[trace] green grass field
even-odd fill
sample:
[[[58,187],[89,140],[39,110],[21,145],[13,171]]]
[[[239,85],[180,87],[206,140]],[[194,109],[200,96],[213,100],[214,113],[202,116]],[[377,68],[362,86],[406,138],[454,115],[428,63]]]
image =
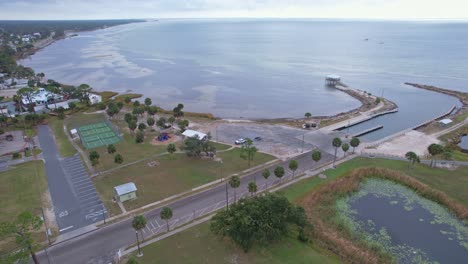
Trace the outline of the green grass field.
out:
[[[133,209],[191,189],[223,177],[240,172],[248,168],[247,162],[239,157],[240,153],[239,148],[225,152],[220,153],[217,155],[223,159],[223,163],[195,158],[190,158],[183,154],[164,155],[156,159],[160,164],[155,167],[149,167],[147,161],[138,163],[122,168],[111,173],[94,178],[95,185],[104,200],[110,201],[113,194],[113,187],[122,184],[129,182],[134,182],[138,189],[138,199],[124,203],[127,209]],[[257,153],[253,162],[252,166],[258,165],[274,159],[274,157],[265,154]]]
[[[223,240],[209,232],[209,223],[203,223],[161,241],[148,246],[143,249],[144,256],[137,259],[140,264],[160,263],[227,263],[239,263],[246,264],[250,263],[269,264],[334,263],[340,263],[339,259],[312,244],[305,244],[301,243],[293,236],[289,237],[267,247],[254,247],[247,253],[245,253],[235,245],[227,240]]]
[[[44,165],[42,161],[33,161],[17,165],[13,169],[0,173],[0,206],[1,210],[0,217],[0,223],[13,220],[21,213],[25,211],[29,211],[39,215],[41,214],[42,202],[42,197],[47,188],[47,181],[45,175]],[[0,242],[0,254],[10,251],[16,246],[12,240],[4,240]],[[35,239],[39,239],[41,242],[46,236],[42,233],[34,235]]]
[[[468,206],[468,177],[468,167],[460,167],[455,170],[451,170],[431,168],[429,166],[418,164],[408,170],[408,163],[403,161],[399,161],[383,159],[372,159],[359,157],[340,165],[334,170],[326,170],[327,179],[322,179],[315,177],[304,180],[281,191],[291,200],[299,199],[304,195],[311,191],[319,185],[345,175],[353,169],[361,167],[380,167],[387,168],[403,172],[409,176],[413,177],[435,189],[440,190],[456,200]]]
[[[191,228],[173,236],[143,248],[144,256],[137,260],[141,263],[263,263],[340,263],[339,259],[331,253],[313,244],[307,245],[301,243],[292,235],[281,242],[267,247],[254,247],[249,253],[245,254],[228,240],[221,240],[209,231],[209,223],[204,223]],[[452,171],[441,169],[434,169],[424,165],[417,165],[408,171],[407,162],[381,159],[356,158],[338,166],[337,169],[324,171],[328,179],[322,179],[315,177],[303,180],[279,192],[292,201],[298,201],[302,197],[322,185],[346,174],[356,168],[374,166],[398,170],[423,182],[434,188],[446,193],[450,196],[468,206],[468,167],[461,167]],[[173,248],[180,249],[177,254],[173,254]]]
[[[52,130],[54,134],[55,140],[57,144],[59,152],[62,157],[68,157],[72,156],[77,153],[77,151],[70,142],[67,137],[63,129],[64,120],[60,120],[54,117],[53,117],[48,120],[48,123]]]

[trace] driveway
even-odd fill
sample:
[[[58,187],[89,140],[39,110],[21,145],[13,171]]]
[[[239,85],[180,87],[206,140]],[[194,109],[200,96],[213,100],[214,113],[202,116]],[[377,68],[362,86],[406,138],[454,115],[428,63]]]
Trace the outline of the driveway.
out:
[[[54,138],[52,136],[52,132],[48,126],[42,125],[38,127],[38,135],[45,162],[45,166],[49,189],[60,234],[68,232],[91,224],[102,219],[104,213],[106,212],[102,203],[99,199],[79,156],[75,156],[63,159],[60,158]]]

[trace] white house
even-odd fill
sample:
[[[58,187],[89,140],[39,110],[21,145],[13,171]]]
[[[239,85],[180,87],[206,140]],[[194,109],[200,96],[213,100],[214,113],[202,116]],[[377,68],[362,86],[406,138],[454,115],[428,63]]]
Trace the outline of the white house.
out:
[[[96,104],[101,102],[102,100],[102,96],[97,94],[91,93],[90,92],[88,96],[91,104]]]
[[[201,140],[206,140],[207,138],[207,134],[193,130],[185,130],[182,134],[183,136],[188,137],[196,137]]]
[[[26,96],[22,96],[22,104],[26,106],[32,103],[36,104],[37,105],[46,105],[49,100],[58,101],[63,100],[63,96],[55,94],[45,90],[44,88],[39,88],[38,90],[31,95],[29,100]]]
[[[22,42],[30,42],[30,38],[28,37],[22,37],[21,41],[22,39]]]

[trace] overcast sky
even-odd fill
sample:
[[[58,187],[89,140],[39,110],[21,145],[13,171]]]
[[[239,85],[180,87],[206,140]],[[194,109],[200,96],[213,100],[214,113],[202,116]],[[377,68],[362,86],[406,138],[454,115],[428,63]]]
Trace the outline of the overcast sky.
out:
[[[306,18],[346,18],[391,19],[468,19],[468,0],[0,0],[0,20],[5,19],[100,19],[123,18],[182,18],[257,17]]]

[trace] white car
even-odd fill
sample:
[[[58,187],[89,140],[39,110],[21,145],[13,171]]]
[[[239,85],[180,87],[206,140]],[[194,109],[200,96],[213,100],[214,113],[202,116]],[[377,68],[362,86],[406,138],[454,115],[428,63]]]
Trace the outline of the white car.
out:
[[[240,145],[246,143],[246,139],[242,138],[238,139],[235,141],[235,143],[236,145]]]

